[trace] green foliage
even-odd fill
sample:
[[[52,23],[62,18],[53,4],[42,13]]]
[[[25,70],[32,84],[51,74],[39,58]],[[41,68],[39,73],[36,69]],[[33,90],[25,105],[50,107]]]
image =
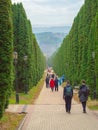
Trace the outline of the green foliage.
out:
[[[38,83],[38,82],[41,78],[43,74],[45,66],[45,58],[39,47],[37,42],[36,41],[34,34],[32,33],[32,29],[30,21],[28,20],[24,9],[22,3],[18,4],[11,5],[11,1],[9,0],[4,0],[6,1],[1,0],[0,3],[0,99],[3,99],[1,100],[0,101],[0,119],[3,115],[5,107],[6,108],[7,108],[9,101],[9,97],[11,94],[13,83],[13,80],[16,78],[14,73],[12,72],[16,72],[13,70],[16,70],[17,81],[18,87],[18,92],[21,91],[26,91],[26,85],[28,85],[28,90]],[[13,51],[17,51],[18,53],[18,59],[16,68],[13,67]],[[24,61],[24,56],[26,56],[27,54],[28,58],[27,61]],[[13,88],[14,89],[17,87],[15,86]],[[12,22],[13,20],[13,24]],[[14,42],[14,46],[13,44]]]
[[[22,93],[21,92],[19,96],[20,98],[20,104],[33,104],[35,100],[38,96],[44,84],[45,74],[43,76],[37,84],[37,85],[30,89],[31,90],[27,93],[29,94]],[[15,104],[15,92],[12,92],[9,102],[11,104]]]
[[[7,130],[15,130],[20,123],[23,119],[25,116],[25,114],[11,113],[9,113],[5,112],[1,120],[0,121],[0,130],[2,129],[2,130],[6,129]]]
[[[17,72],[18,82],[18,90],[22,92],[25,91],[26,84],[28,86],[28,90],[33,87],[33,86],[37,84],[37,83],[41,78],[43,74],[45,66],[45,58],[39,47],[34,34],[32,32],[32,27],[30,21],[28,20],[24,9],[22,3],[17,3],[19,4],[13,4],[12,6],[13,18],[14,36],[14,50],[18,52]],[[24,57],[25,55],[29,57],[28,58],[27,61],[24,61]]]
[[[7,107],[8,103],[8,99],[10,95],[11,90],[13,82],[13,78],[12,74],[13,70],[13,58],[12,56],[13,46],[12,42],[13,44],[12,29],[12,22],[11,5],[11,1],[9,0],[4,0],[6,1],[1,0],[0,3],[0,118],[1,118],[4,112],[4,109]]]
[[[88,107],[92,110],[98,110],[98,106],[90,106]]]
[[[85,0],[85,3],[81,8],[77,16],[74,20],[74,22],[70,31],[68,35],[63,41],[63,42],[61,46],[55,54],[55,55],[51,57],[53,67],[56,73],[61,76],[63,74],[65,74],[67,80],[68,79],[69,79],[73,85],[78,85],[82,79],[85,79],[90,88],[90,93],[92,98],[93,96],[94,89],[96,89],[97,95],[98,98],[98,0]],[[95,57],[92,56],[92,53],[95,52]]]

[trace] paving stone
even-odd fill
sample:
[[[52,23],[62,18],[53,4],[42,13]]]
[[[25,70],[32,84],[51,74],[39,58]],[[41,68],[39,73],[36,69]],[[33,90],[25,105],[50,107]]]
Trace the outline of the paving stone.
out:
[[[65,106],[64,101],[62,97],[63,93],[63,91],[62,87],[59,87],[59,91],[57,92],[52,92],[50,88],[47,88],[44,86],[37,100],[36,100],[34,105],[28,106],[28,115],[27,119],[24,123],[23,128],[22,126],[21,130],[98,130],[98,120],[87,108],[87,112],[86,114],[82,113],[82,108],[81,104],[79,104],[73,100],[72,101],[72,106],[71,113],[69,114],[65,112]]]

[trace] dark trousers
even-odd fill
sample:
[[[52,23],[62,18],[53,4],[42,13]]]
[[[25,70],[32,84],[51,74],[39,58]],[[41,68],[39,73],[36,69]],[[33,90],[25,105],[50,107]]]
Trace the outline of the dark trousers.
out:
[[[58,86],[55,86],[55,91],[58,91]]]
[[[83,112],[86,112],[86,101],[84,101],[83,103],[82,101]]]
[[[49,86],[49,83],[46,82],[46,88],[50,87]]]
[[[51,88],[51,89],[53,93],[54,87]]]
[[[72,97],[70,96],[66,96],[65,99],[65,106],[66,112],[70,112],[71,108],[71,103]]]

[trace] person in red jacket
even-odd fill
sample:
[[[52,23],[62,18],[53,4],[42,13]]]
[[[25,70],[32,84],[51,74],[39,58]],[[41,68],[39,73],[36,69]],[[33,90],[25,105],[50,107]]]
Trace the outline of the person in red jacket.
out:
[[[51,79],[50,80],[50,87],[53,92],[55,85],[54,77],[54,74],[53,74]]]

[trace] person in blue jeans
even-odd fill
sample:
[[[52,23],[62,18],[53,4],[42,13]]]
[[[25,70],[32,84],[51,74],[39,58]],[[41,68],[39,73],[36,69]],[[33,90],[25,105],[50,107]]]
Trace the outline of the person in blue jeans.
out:
[[[70,113],[71,109],[71,103],[73,95],[73,90],[70,84],[69,79],[66,83],[66,86],[64,87],[63,94],[63,98],[65,101],[65,106],[66,112]]]

